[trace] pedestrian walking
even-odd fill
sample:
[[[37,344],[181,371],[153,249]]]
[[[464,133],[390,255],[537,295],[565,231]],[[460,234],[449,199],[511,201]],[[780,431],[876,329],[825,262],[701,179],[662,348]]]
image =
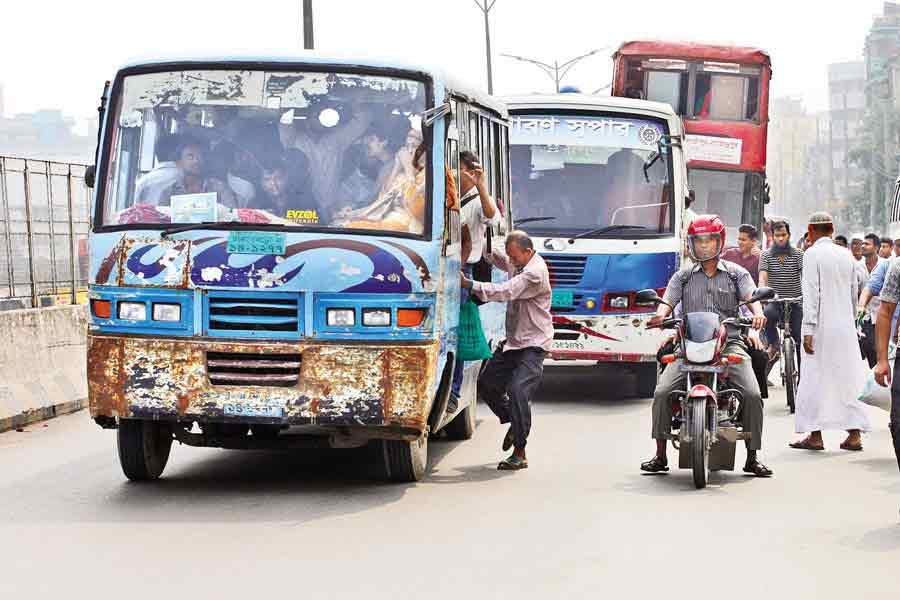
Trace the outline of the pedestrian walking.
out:
[[[855,302],[858,292],[853,258],[831,240],[834,229],[831,214],[817,211],[809,219],[808,236],[813,246],[804,253],[802,279],[803,303],[802,334],[803,338],[804,368],[797,395],[795,419],[795,432],[808,434],[802,440],[789,444],[793,449],[824,450],[822,430],[845,429],[849,435],[840,447],[847,450],[862,450],[861,431],[870,430],[868,418],[858,396],[866,378],[856,351]]]
[[[889,340],[892,335],[891,328],[891,317],[896,314],[897,307],[900,302],[900,260],[894,260],[891,264],[880,295],[881,302],[876,325],[876,344],[878,360],[874,373],[876,382],[881,386],[891,385],[891,405],[889,426],[892,436],[895,454],[900,469],[900,380],[897,369],[900,368],[900,353],[895,356],[892,374],[888,350]]]
[[[512,455],[500,462],[498,468],[502,470],[516,470],[528,467],[525,449],[532,422],[530,403],[542,380],[544,359],[554,338],[551,312],[551,288],[547,266],[541,256],[535,252],[531,238],[523,231],[513,231],[507,235],[504,249],[494,248],[488,260],[495,266],[506,271],[510,279],[502,283],[490,283],[474,281],[463,275],[462,286],[471,289],[473,294],[486,302],[506,302],[506,341],[494,354],[479,379],[478,386],[480,396],[503,424],[511,423],[501,446],[505,452],[514,446]]]

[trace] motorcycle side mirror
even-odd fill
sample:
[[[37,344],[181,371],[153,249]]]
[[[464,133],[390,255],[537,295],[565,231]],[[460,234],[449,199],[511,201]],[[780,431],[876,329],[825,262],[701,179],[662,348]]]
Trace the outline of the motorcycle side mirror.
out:
[[[636,293],[635,300],[636,304],[641,305],[657,305],[663,303],[663,301],[654,289],[644,289],[646,290],[641,290]]]
[[[776,297],[776,293],[772,288],[768,287],[758,287],[751,297],[746,303],[747,304],[764,300],[770,300]]]

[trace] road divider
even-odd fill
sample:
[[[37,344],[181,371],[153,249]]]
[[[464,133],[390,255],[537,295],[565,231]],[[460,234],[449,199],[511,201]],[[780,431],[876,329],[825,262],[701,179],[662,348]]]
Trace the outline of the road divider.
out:
[[[86,358],[87,311],[85,306],[62,306],[35,309],[0,311],[0,432],[20,427],[33,422],[76,411],[85,406],[87,397]]]

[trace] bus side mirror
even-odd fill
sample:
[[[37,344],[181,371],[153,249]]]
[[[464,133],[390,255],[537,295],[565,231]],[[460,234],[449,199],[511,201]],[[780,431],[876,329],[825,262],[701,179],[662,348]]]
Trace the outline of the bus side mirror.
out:
[[[663,302],[654,289],[645,289],[637,292],[635,298],[636,305],[657,305]]]
[[[96,165],[91,165],[86,167],[83,178],[86,186],[89,188],[94,188],[95,183],[96,171]]]
[[[685,208],[690,208],[694,202],[696,198],[696,193],[694,189],[689,189],[689,190],[685,198]]]

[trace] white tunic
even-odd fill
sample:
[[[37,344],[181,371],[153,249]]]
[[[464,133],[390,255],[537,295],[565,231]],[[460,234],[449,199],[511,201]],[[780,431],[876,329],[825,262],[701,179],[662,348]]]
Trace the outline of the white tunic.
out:
[[[803,307],[802,336],[812,335],[814,355],[803,352],[800,383],[796,403],[795,424],[797,433],[826,430],[871,429],[864,406],[858,399],[865,382],[866,373],[860,360],[860,354],[854,319],[855,302],[858,292],[856,268],[851,254],[827,237],[818,239],[804,254],[802,275]]]

